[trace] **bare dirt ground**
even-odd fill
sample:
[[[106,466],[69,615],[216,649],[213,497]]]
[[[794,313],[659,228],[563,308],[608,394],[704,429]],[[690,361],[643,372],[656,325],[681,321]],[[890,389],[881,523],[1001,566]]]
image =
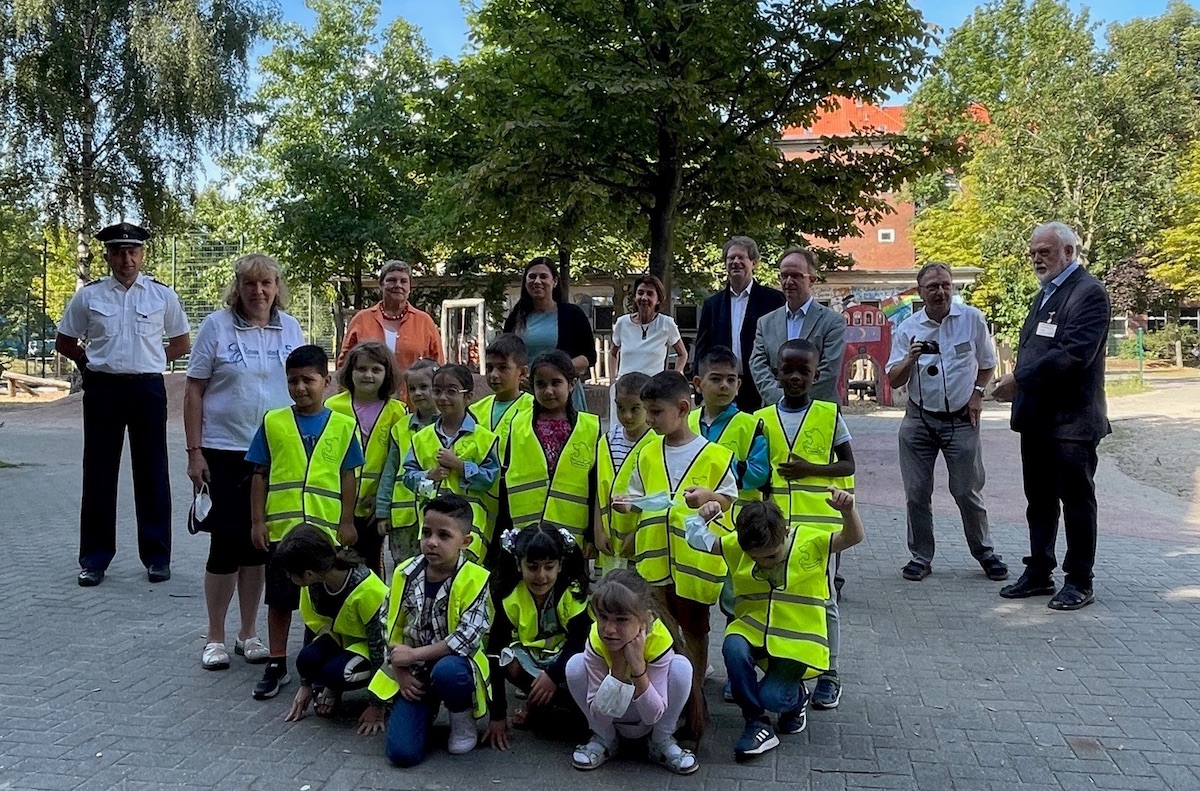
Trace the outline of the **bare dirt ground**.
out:
[[[1147,393],[1112,399],[1108,405],[1114,433],[1100,445],[1101,452],[1113,458],[1121,472],[1134,479],[1167,493],[1189,500],[1195,499],[1200,483],[1200,384],[1162,385]]]

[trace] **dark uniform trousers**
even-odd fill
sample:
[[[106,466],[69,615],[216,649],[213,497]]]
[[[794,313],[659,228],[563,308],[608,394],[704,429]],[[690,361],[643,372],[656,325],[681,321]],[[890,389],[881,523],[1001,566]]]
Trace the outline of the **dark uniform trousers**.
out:
[[[1020,436],[1023,482],[1027,503],[1027,519],[1030,531],[1031,556],[1024,560],[1030,572],[1047,578],[1057,566],[1055,548],[1061,504],[1061,512],[1067,546],[1062,566],[1066,582],[1091,590],[1097,541],[1097,504],[1093,479],[1097,465],[1097,442],[1059,439],[1031,432],[1022,432]]]
[[[169,564],[171,545],[171,504],[166,443],[166,396],[163,376],[158,374],[119,375],[88,371],[84,379],[83,413],[84,421],[83,485],[81,509],[79,562],[82,569],[106,570],[116,553],[116,512],[119,469],[125,434],[128,428],[138,534],[139,556],[144,566]]]

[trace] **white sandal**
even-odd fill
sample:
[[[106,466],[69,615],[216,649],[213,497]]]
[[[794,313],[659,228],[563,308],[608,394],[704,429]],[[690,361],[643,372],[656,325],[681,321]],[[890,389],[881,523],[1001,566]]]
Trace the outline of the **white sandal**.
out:
[[[588,771],[596,769],[616,754],[616,745],[607,745],[599,735],[593,733],[587,743],[576,747],[572,757],[572,763],[575,768],[582,771]]]
[[[699,764],[695,755],[692,751],[681,748],[673,739],[663,743],[658,743],[651,740],[648,744],[648,754],[650,759],[666,768],[674,774],[683,775],[690,775],[699,769]]]
[[[214,670],[227,669],[230,665],[230,657],[223,642],[210,642],[205,645],[202,654],[202,667],[207,670]]]

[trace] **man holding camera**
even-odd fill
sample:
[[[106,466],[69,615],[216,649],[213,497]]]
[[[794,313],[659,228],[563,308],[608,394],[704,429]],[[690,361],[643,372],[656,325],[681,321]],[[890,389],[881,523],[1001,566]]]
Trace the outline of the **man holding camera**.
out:
[[[985,481],[979,422],[984,391],[996,364],[995,350],[981,311],[953,301],[952,273],[945,264],[928,263],[917,274],[918,291],[925,306],[896,327],[892,337],[892,350],[886,369],[892,388],[907,387],[908,402],[899,432],[899,459],[906,497],[908,545],[912,558],[900,572],[906,580],[919,581],[930,575],[935,548],[931,505],[934,467],[939,450],[944,457],[949,475],[949,489],[959,508],[969,549],[990,580],[1006,580],[1009,570],[994,550],[981,493]]]

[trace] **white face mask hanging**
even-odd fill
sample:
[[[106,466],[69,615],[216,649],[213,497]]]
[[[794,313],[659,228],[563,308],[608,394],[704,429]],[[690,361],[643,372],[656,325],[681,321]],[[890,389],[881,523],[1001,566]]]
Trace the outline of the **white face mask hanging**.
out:
[[[189,513],[187,523],[189,533],[194,534],[208,530],[202,525],[211,512],[212,505],[208,483],[202,483],[195,495]]]
[[[655,493],[628,499],[627,502],[630,506],[637,508],[642,511],[661,511],[666,510],[672,506],[673,502],[672,495],[668,492],[657,492]]]
[[[622,682],[608,674],[600,684],[593,698],[592,707],[597,713],[607,716],[616,718],[622,716],[628,709],[633,699],[635,689],[633,685]]]

